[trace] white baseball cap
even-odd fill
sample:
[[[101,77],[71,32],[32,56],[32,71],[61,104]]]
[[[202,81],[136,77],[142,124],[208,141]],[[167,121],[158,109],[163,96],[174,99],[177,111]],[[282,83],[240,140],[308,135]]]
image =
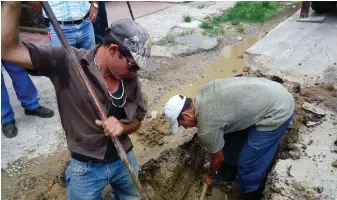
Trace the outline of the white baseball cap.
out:
[[[178,133],[178,123],[177,119],[185,103],[186,99],[186,97],[181,95],[176,95],[172,97],[171,97],[167,103],[165,105],[165,116],[168,122],[169,121],[174,134]],[[182,96],[183,98],[180,97]]]

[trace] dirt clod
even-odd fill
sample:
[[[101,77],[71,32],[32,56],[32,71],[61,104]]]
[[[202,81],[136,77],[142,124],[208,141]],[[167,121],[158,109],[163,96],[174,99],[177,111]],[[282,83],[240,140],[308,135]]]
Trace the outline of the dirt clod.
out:
[[[271,77],[271,81],[272,79],[274,81],[282,84],[284,81],[283,79],[278,76],[275,76],[275,75]]]
[[[324,190],[324,188],[322,187],[316,187],[315,189],[320,195]]]
[[[171,130],[170,126],[163,115],[153,118],[145,119],[142,123],[142,124],[141,128],[135,133],[139,136],[138,140],[142,142],[144,144],[149,147],[160,146],[164,144],[165,143],[164,138],[165,135],[169,135],[172,133]]]
[[[293,186],[296,190],[300,191],[304,191],[305,189],[303,185],[299,182],[295,181],[293,181]]]
[[[333,162],[332,161],[331,165],[336,168],[337,168],[337,160]]]
[[[299,83],[295,83],[292,90],[294,93],[300,93],[301,91],[301,85]]]

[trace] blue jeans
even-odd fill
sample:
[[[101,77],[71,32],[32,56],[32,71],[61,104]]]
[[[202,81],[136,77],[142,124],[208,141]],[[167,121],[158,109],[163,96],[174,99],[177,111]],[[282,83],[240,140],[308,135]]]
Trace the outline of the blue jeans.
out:
[[[14,89],[16,93],[17,97],[24,109],[33,110],[40,106],[38,99],[38,93],[36,88],[29,76],[27,72],[24,68],[10,62],[2,61],[2,64],[8,73],[12,80]],[[6,123],[14,119],[14,113],[10,103],[9,95],[5,84],[3,74],[1,70],[1,122]]]
[[[95,45],[95,39],[93,26],[91,21],[86,19],[80,24],[60,24],[60,25],[67,40],[70,45],[71,46],[75,48],[83,48],[88,50],[92,49]],[[51,25],[48,27],[48,31],[50,35],[50,45],[53,46],[61,46],[61,43],[54,30],[52,26]]]
[[[114,191],[114,194],[117,200],[140,200],[141,197],[132,179],[129,174],[127,169],[121,159],[110,164],[106,164],[87,162],[82,162],[71,158],[69,165],[66,171],[66,181],[68,200],[100,200],[102,191],[109,183]],[[134,152],[132,150],[127,153],[128,160],[138,176],[139,169]]]
[[[264,180],[265,174],[275,154],[279,144],[282,137],[285,133],[290,124],[293,117],[292,116],[278,128],[274,130],[270,131],[260,131],[255,127],[251,127],[248,129],[248,133],[229,133],[230,137],[226,140],[225,144],[232,144],[224,147],[224,158],[225,156],[224,164],[229,165],[238,165],[238,176],[237,180],[240,187],[244,192],[252,192],[258,190]]]

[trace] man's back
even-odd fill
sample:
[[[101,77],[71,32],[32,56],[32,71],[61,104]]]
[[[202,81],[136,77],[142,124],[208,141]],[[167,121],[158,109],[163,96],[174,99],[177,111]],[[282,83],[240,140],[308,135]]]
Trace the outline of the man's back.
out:
[[[210,81],[201,88],[196,97],[196,114],[198,122],[199,132],[201,134],[205,134],[220,128],[223,128],[225,133],[233,132],[242,130],[254,125],[262,131],[268,131],[277,128],[289,118],[294,111],[294,101],[292,95],[280,84],[276,82],[261,78],[236,77],[238,78],[219,79]]]

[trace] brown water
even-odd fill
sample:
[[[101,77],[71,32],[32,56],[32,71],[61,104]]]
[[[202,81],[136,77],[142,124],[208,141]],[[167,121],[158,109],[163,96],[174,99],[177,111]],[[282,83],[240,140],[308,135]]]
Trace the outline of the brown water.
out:
[[[240,43],[233,45],[224,47],[221,54],[220,58],[213,64],[207,68],[206,73],[202,76],[200,80],[192,83],[188,83],[184,85],[180,88],[169,92],[155,105],[153,106],[152,110],[155,112],[161,112],[161,106],[165,104],[169,99],[171,97],[177,94],[181,94],[193,98],[196,94],[202,85],[211,80],[215,79],[232,77],[237,75],[241,73],[246,63],[246,57],[244,54],[245,50],[246,50],[250,47],[257,41],[263,37],[265,33],[265,30],[269,27],[262,26],[259,32],[256,36],[249,38],[243,39]]]

